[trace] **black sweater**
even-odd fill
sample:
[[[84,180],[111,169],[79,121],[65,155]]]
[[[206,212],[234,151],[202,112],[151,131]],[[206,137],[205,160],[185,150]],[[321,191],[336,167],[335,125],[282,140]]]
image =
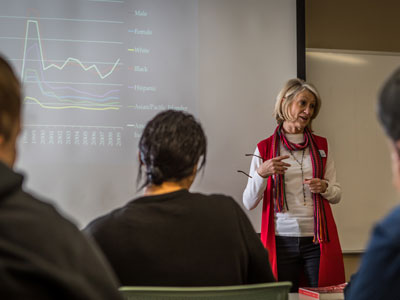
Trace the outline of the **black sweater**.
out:
[[[233,285],[274,281],[269,262],[267,253],[244,212],[232,198],[221,195],[204,195],[181,190],[176,192],[154,196],[142,197],[130,202],[125,206],[91,222],[85,230],[94,237],[110,262],[120,280],[122,285],[187,286],[206,286]]]
[[[21,186],[24,178],[16,173],[0,162],[0,299],[91,299],[95,300],[108,299],[121,299],[117,289],[118,284],[114,274],[97,247],[90,241],[71,223],[60,216],[52,206],[36,199],[30,195],[22,191]]]

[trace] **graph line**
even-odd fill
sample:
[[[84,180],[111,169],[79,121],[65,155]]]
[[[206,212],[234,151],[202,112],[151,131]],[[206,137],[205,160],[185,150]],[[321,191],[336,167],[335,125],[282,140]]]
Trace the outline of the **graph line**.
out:
[[[114,65],[114,62],[95,61],[81,61],[82,63],[87,64],[95,64],[110,65]],[[21,58],[10,58],[7,60],[12,61],[23,61],[23,59]],[[39,59],[26,59],[26,61],[31,62],[41,62],[41,60]],[[66,60],[59,60],[53,59],[51,60],[44,60],[45,62],[49,61],[56,62],[62,62],[62,63]],[[37,43],[34,44],[36,45],[32,45],[27,51],[29,54],[29,50],[32,48],[37,48],[39,54],[39,49],[37,45]],[[120,62],[119,65],[123,65],[124,64]],[[1,36],[0,38],[1,40]],[[37,40],[36,38],[35,40]],[[42,40],[43,42],[43,39]]]
[[[114,3],[124,3],[124,1],[112,0],[89,0],[87,1],[94,2],[99,2]]]
[[[43,41],[47,41],[66,42],[87,43],[93,43],[112,44],[123,44],[123,42],[113,41],[107,41],[89,40],[85,40],[65,39],[61,39],[49,38],[40,39]],[[19,37],[0,37],[0,39],[15,40],[25,40],[25,38]],[[28,38],[28,40],[36,40],[36,38]]]
[[[75,58],[71,57],[67,58],[67,60],[60,66],[54,64],[50,64],[45,67],[43,53],[41,42],[40,32],[39,29],[38,22],[34,20],[29,20],[27,21],[25,38],[23,59],[21,73],[21,81],[24,81],[23,75],[24,77],[25,62],[27,49],[28,39],[30,24],[33,23],[36,28],[39,47],[42,69],[46,70],[50,68],[56,68],[61,70],[70,62],[76,62],[81,66],[84,71],[94,69],[102,80],[107,77],[115,70],[120,61],[119,57],[114,64],[110,71],[103,75],[102,75],[100,71],[96,65],[91,65],[87,67],[79,60]]]
[[[73,125],[55,124],[25,124],[22,126],[27,127],[48,127],[55,128],[53,127],[72,128],[87,128],[106,129],[113,129],[113,130],[117,129],[124,130],[124,127],[118,126],[114,126],[94,125]]]
[[[115,93],[117,93],[121,90],[117,89],[113,89],[106,92],[100,95],[77,89],[68,86],[64,87],[60,87],[60,86],[56,87],[52,85],[45,81],[43,81],[38,80],[38,83],[43,83],[49,88],[52,90],[69,90],[75,93],[76,93],[93,97],[98,98],[103,98],[109,95]],[[36,44],[32,46],[26,51],[28,52],[32,49],[34,48],[37,52],[39,55],[39,49],[37,43],[34,43]],[[43,69],[39,68],[41,76],[42,76],[43,80],[44,80],[44,74]],[[40,62],[40,60],[31,60],[36,62]],[[25,76],[28,71],[28,68],[27,70],[24,76]],[[29,81],[25,80],[25,84]],[[34,73],[37,74],[36,70],[32,72],[36,72]],[[36,76],[39,78],[39,75]],[[106,63],[104,64],[108,64],[110,63]],[[18,59],[21,60],[23,59]]]
[[[124,130],[124,128],[120,126],[113,126],[95,125],[72,125],[54,124],[25,124],[22,126],[27,127],[54,127],[73,128],[87,128],[106,129],[117,129]]]
[[[118,97],[110,96],[108,97],[98,98],[79,96],[74,96],[70,95],[66,96],[59,96],[55,93],[52,91],[46,91],[43,87],[42,83],[39,79],[39,76],[36,70],[32,69],[26,69],[26,73],[31,72],[34,74],[29,76],[25,75],[25,76],[28,80],[31,76],[33,81],[37,82],[37,83],[42,94],[46,96],[55,98],[61,102],[68,102],[78,104],[76,103],[83,104],[101,102],[104,104],[112,105],[119,104],[119,102],[111,102],[103,103],[110,100],[117,100],[120,98]],[[83,100],[85,101],[75,100],[73,100],[74,98]]]
[[[85,82],[75,82],[57,81],[51,81],[45,80],[47,81],[40,81],[43,82],[52,84],[56,84],[81,85],[89,85],[112,86],[123,86],[123,84],[109,83],[103,83]],[[24,82],[31,83],[35,83],[37,82],[30,81],[26,81]]]
[[[69,109],[76,108],[74,109],[94,110],[100,111],[109,110],[118,110],[121,108],[116,106],[98,107],[93,107],[78,105],[71,105],[57,106],[53,106],[46,104],[41,103],[38,99],[34,98],[35,97],[26,96],[23,101],[31,100],[35,103],[39,105],[43,108],[50,109]],[[96,106],[103,106],[103,104],[96,104]],[[57,104],[56,102],[55,105]]]
[[[22,19],[31,19],[33,18],[41,20],[47,20],[64,21],[83,22],[103,23],[109,23],[122,24],[125,22],[120,21],[106,20],[86,19],[82,19],[62,18],[42,17],[35,17],[29,16],[31,17],[19,16],[0,16],[0,18]]]

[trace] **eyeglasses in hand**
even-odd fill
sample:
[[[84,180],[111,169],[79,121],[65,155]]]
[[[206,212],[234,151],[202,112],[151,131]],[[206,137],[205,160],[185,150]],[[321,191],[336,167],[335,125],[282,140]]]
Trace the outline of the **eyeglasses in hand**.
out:
[[[261,156],[254,154],[245,154],[245,156],[253,156],[263,159]],[[237,172],[242,173],[249,177],[250,178],[252,178],[252,176],[251,176],[245,172],[241,170],[237,170]]]

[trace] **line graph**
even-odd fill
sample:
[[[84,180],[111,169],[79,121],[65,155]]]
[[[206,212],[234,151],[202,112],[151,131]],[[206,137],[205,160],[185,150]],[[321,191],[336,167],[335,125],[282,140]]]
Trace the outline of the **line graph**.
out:
[[[74,88],[70,86],[76,84],[83,85],[87,85],[89,90],[93,90],[90,86],[99,86],[102,90],[107,86],[113,85],[122,86],[119,82],[118,84],[104,82],[104,80],[109,78],[116,70],[119,65],[122,65],[120,57],[113,62],[91,62],[83,63],[83,61],[75,57],[70,56],[63,60],[58,59],[56,64],[53,60],[45,59],[42,42],[43,42],[39,26],[39,22],[36,20],[29,19],[26,21],[21,68],[21,81],[31,86],[29,89],[30,93],[24,99],[24,103],[31,105],[38,105],[41,109],[56,110],[64,110],[77,109],[87,111],[98,111],[119,110],[122,106],[119,100],[119,89],[106,90],[101,93],[96,93]],[[85,73],[92,72],[101,82],[87,82],[79,80],[75,82],[67,81],[49,81],[45,79],[45,75],[52,69],[58,71],[64,71],[57,76],[62,76],[65,72],[67,66],[76,66]],[[71,39],[43,39],[49,41],[71,41]],[[106,67],[101,69],[97,66],[101,64]],[[51,76],[54,78],[55,73]]]
[[[22,83],[24,80],[24,74],[26,54],[29,34],[30,24],[34,25],[36,29],[39,48],[39,52],[42,66],[43,70],[46,70],[52,68],[56,68],[60,70],[64,69],[65,66],[70,62],[75,62],[81,66],[84,71],[87,71],[93,69],[95,70],[101,79],[106,78],[111,75],[119,63],[121,58],[118,58],[112,67],[110,71],[105,74],[101,74],[101,72],[96,65],[85,66],[80,60],[69,56],[61,66],[52,63],[47,66],[45,66],[43,54],[41,38],[39,28],[38,21],[34,20],[27,20],[26,27],[26,31],[24,47],[23,58],[21,72],[21,77]]]
[[[179,107],[195,93],[196,85],[192,84],[197,64],[196,52],[189,46],[196,37],[196,0],[165,0],[157,2],[157,11],[151,1],[133,0],[80,0],[76,1],[46,0],[37,1],[20,0],[0,3],[0,50],[13,65],[23,85],[23,149],[32,156],[39,157],[44,161],[60,153],[56,160],[64,160],[63,154],[74,150],[74,160],[83,159],[84,154],[90,153],[88,160],[125,161],[126,156],[135,148],[142,129],[125,124],[144,124],[158,112],[163,109]],[[178,21],[171,24],[170,19]]]

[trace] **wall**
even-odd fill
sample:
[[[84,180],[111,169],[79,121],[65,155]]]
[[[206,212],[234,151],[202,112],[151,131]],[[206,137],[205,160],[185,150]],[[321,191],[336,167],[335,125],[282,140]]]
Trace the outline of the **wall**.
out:
[[[400,1],[394,0],[338,0],[332,1],[310,0],[306,0],[306,48],[313,48],[336,49],[400,52],[400,40],[398,36],[400,25],[400,19],[397,14],[400,10]]]
[[[338,0],[334,1],[306,0],[305,10],[306,16],[306,48],[321,49],[331,49],[354,50],[386,52],[400,52],[400,39],[396,38],[399,32],[400,22],[398,15],[400,8],[400,2],[395,0],[388,0],[383,2],[378,0]],[[344,258],[346,273],[346,281],[357,270],[361,255],[357,253],[345,253]]]

